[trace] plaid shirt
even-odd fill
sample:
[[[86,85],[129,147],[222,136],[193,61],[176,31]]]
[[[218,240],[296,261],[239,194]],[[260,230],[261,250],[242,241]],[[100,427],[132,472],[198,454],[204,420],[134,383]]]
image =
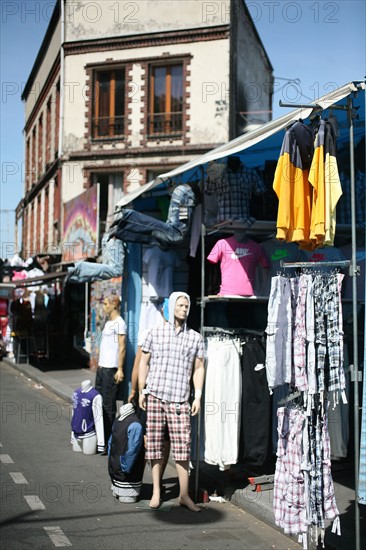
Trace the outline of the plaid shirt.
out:
[[[327,390],[328,392],[343,390],[345,387],[345,379],[343,361],[343,327],[340,290],[343,278],[343,274],[325,275],[321,274],[314,277],[315,319],[315,334],[317,346],[317,363],[318,385],[319,391]]]
[[[334,274],[330,279],[328,285],[328,291],[326,307],[327,325],[328,352],[329,354],[329,370],[327,390],[330,391],[340,390],[340,370],[341,366],[340,347],[339,313],[338,279]]]
[[[306,329],[305,321],[307,289],[311,282],[311,276],[305,275],[301,275],[299,279],[298,295],[298,299],[295,312],[293,362],[292,385],[302,391],[308,390],[307,366]]]
[[[324,407],[322,438],[323,454],[322,458],[323,478],[323,506],[324,518],[328,520],[332,520],[339,515],[339,513],[336,502],[334,486],[331,471],[331,451],[328,427],[328,403]]]
[[[304,474],[302,470],[302,445],[303,431],[306,425],[306,416],[304,412],[297,408],[279,407],[277,412],[278,418],[278,443],[276,468],[274,478],[273,506],[275,519],[275,523],[282,528],[286,534],[295,534],[307,532],[307,514],[305,496]]]
[[[322,392],[326,389],[325,374],[325,367],[327,347],[326,334],[325,328],[326,324],[325,313],[325,290],[324,285],[325,281],[323,275],[315,275],[314,280],[313,288],[314,296],[315,331],[316,360],[317,364],[318,392]]]
[[[154,328],[150,331],[146,335],[141,347],[143,352],[151,353],[150,363],[147,381],[147,388],[149,393],[159,399],[170,402],[182,403],[188,401],[189,397],[191,375],[195,358],[204,358],[204,345],[202,336],[195,331],[185,326],[177,332],[169,322],[162,326]]]
[[[249,227],[255,222],[255,218],[250,216],[250,200],[253,192],[258,195],[266,192],[266,187],[263,180],[256,170],[241,166],[243,167],[235,172],[228,168],[224,169],[221,179],[212,179],[207,182],[206,190],[208,194],[218,194],[218,209],[217,222],[222,222],[232,220],[240,222]]]

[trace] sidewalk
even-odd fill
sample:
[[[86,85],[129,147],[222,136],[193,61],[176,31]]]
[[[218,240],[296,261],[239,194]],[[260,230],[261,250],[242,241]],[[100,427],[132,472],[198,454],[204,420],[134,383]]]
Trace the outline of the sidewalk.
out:
[[[272,506],[273,496],[273,489],[260,492],[253,492],[248,482],[248,473],[242,465],[237,465],[225,472],[221,472],[216,468],[200,462],[199,487],[208,491],[209,496],[216,493],[267,524],[278,531],[283,532],[274,523]],[[337,503],[340,514],[342,534],[341,538],[331,532],[331,526],[327,527],[325,540],[327,549],[334,550],[351,550],[355,549],[354,500],[354,481],[353,458],[350,456],[350,460],[340,464],[333,465],[332,471],[335,486]],[[95,374],[88,369],[73,366],[67,369],[63,366],[55,368],[43,365],[41,369],[25,363],[19,364],[8,358],[3,358],[4,362],[49,390],[66,402],[71,402],[73,391],[78,388],[83,380],[90,379],[94,386]],[[361,524],[361,548],[366,548],[366,506],[360,506]]]

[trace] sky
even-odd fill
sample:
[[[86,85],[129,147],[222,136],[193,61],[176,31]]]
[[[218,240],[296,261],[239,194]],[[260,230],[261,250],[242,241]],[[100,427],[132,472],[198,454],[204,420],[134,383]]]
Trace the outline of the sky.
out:
[[[274,86],[273,118],[278,118],[289,110],[279,107],[279,101],[294,103],[307,103],[353,80],[364,80],[366,72],[365,54],[366,50],[365,28],[366,22],[364,0],[299,0],[295,1],[279,0],[273,1],[267,0],[253,1],[247,0],[247,5],[272,66],[275,79]],[[23,138],[24,116],[24,106],[21,100],[21,95],[44,36],[55,4],[55,0],[1,0],[0,64],[1,96],[0,129],[0,159],[1,165],[0,200],[0,258],[5,243],[14,241],[14,211],[22,197],[24,184],[24,142]],[[206,2],[205,9],[216,11],[226,18],[224,3],[219,0]],[[134,0],[136,4],[145,0]]]

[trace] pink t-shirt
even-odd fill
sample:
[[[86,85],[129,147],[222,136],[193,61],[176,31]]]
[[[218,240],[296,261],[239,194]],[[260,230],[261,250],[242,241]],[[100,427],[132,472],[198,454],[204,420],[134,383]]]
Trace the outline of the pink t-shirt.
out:
[[[234,295],[251,296],[254,294],[253,285],[257,263],[260,263],[264,268],[269,267],[268,260],[262,247],[254,241],[239,242],[233,237],[228,238],[219,240],[212,249],[207,259],[213,263],[220,262],[221,276],[221,285],[219,295]]]

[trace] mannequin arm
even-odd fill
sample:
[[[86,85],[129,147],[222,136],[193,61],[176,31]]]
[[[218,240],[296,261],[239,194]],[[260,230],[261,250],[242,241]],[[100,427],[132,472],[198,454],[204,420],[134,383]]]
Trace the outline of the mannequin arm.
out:
[[[200,407],[200,402],[204,381],[205,371],[204,366],[204,362],[203,358],[196,357],[194,366],[193,379],[193,383],[195,391],[195,397],[192,406],[192,417],[199,413]]]
[[[146,402],[145,395],[141,393],[145,387],[148,373],[149,369],[149,365],[151,353],[145,352],[142,351],[139,367],[138,381],[139,393],[140,391],[139,400],[139,404],[142,409],[146,411]]]
[[[138,394],[138,387],[139,365],[142,352],[140,346],[138,346],[131,376],[131,389],[130,393],[128,397],[128,401],[130,404],[134,398],[136,394],[136,391]]]
[[[127,450],[124,455],[120,455],[120,464],[122,472],[126,473],[130,473],[133,467],[139,453],[141,449],[143,441],[143,429],[140,423],[134,422],[128,428],[128,446]]]
[[[102,404],[102,395],[97,395],[94,399],[92,404],[92,408],[96,433],[97,437],[97,448],[98,452],[102,452],[105,446],[104,433],[103,411]]]
[[[118,335],[118,367],[117,371],[115,375],[115,380],[117,384],[118,384],[123,381],[124,377],[123,367],[124,365],[126,350],[126,335],[124,334],[122,335]]]

